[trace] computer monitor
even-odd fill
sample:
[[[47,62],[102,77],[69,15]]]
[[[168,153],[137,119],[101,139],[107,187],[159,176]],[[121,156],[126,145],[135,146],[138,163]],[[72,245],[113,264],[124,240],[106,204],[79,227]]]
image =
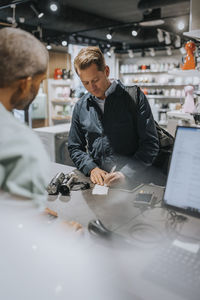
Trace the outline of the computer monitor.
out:
[[[167,181],[166,187],[164,195],[164,204],[183,210],[186,212],[196,214],[200,216],[200,127],[177,127],[176,135],[175,140]]]

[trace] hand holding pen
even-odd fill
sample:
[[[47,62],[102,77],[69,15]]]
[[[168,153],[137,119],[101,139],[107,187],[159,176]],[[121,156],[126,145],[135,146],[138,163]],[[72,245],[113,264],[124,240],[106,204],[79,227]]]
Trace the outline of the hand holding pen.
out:
[[[124,177],[123,173],[116,171],[118,172],[115,172],[116,168],[116,164],[111,170],[110,173],[107,173],[104,178],[104,185],[105,185],[109,186],[114,185],[120,182],[120,183],[125,180],[125,175]]]

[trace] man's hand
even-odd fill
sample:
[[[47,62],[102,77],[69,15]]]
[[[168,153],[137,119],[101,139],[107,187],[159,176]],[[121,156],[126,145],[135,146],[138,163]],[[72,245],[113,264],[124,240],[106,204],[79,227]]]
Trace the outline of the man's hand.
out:
[[[93,183],[101,185],[104,185],[104,180],[107,173],[107,172],[97,167],[93,169],[92,170],[90,173],[90,179]]]
[[[123,173],[119,172],[110,172],[112,173],[107,173],[107,174],[104,179],[104,184],[106,184],[108,186],[114,185],[118,183],[123,183],[125,181],[125,177]]]

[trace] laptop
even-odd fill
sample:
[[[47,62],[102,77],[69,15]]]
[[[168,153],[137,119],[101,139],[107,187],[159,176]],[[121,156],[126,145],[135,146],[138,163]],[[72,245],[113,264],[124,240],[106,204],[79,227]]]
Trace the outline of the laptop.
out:
[[[166,187],[163,200],[164,200],[164,206],[167,206],[195,216],[200,216],[200,127],[186,127],[178,126],[176,132],[175,140],[170,166],[167,179]]]

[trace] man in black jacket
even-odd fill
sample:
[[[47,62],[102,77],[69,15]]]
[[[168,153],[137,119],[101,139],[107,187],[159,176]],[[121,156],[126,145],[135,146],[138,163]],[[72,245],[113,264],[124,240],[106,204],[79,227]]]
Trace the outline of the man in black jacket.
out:
[[[147,166],[151,166],[159,151],[159,143],[154,121],[149,104],[145,96],[138,87],[133,87],[137,89],[138,101],[138,106],[137,111],[133,112],[132,98],[120,81],[115,81],[111,82],[109,78],[109,67],[105,64],[105,60],[103,55],[99,48],[95,47],[88,47],[81,50],[75,59],[74,64],[76,71],[88,93],[81,98],[75,106],[72,119],[71,129],[69,134],[68,147],[70,155],[77,168],[90,178],[92,182],[102,185],[107,184],[108,186],[130,179],[137,178],[138,172],[144,171]]]

